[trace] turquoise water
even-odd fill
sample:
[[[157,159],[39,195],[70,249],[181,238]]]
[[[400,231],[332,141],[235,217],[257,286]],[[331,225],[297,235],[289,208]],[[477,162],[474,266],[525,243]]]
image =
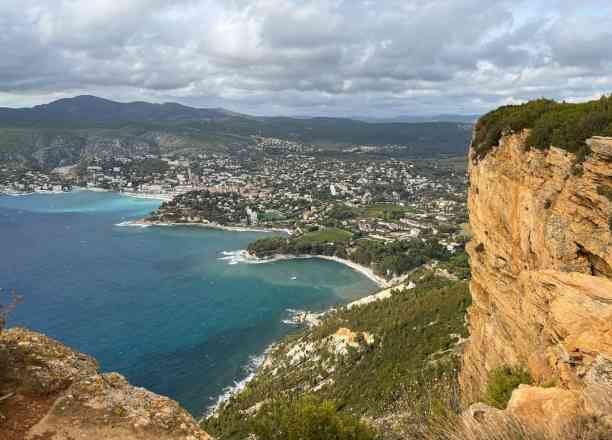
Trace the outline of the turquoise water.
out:
[[[249,374],[249,366],[270,344],[293,328],[282,321],[290,316],[288,309],[320,310],[371,293],[377,287],[362,275],[338,263],[320,260],[296,260],[262,264],[237,263],[222,253],[244,249],[249,242],[266,233],[228,232],[195,227],[158,227],[142,228],[116,225],[127,220],[141,217],[159,205],[157,201],[130,198],[110,193],[74,192],[65,194],[40,194],[18,197],[0,196],[0,287],[6,290],[14,288],[26,299],[11,316],[10,325],[23,325],[45,333],[97,358],[105,371],[119,371],[135,384],[176,399],[195,415],[201,414],[226,390]]]

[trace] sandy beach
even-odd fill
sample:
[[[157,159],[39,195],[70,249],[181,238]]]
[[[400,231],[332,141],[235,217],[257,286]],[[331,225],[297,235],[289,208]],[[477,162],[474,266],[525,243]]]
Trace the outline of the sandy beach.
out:
[[[268,258],[259,258],[250,254],[246,251],[241,251],[241,261],[255,263],[264,263],[297,259],[322,259],[330,261],[334,261],[347,266],[354,270],[359,272],[367,277],[381,287],[389,287],[394,284],[394,281],[388,281],[374,273],[372,269],[348,260],[333,256],[319,255],[310,255],[306,254],[302,255],[297,255],[277,254]]]
[[[286,260],[295,259],[305,259],[316,258],[330,261],[334,261],[347,266],[354,270],[359,272],[367,277],[381,287],[389,287],[395,284],[399,280],[394,280],[388,281],[384,278],[375,274],[372,269],[349,260],[333,256],[319,255],[293,255],[277,254],[272,257],[263,259],[250,255],[245,251],[243,251],[241,257],[244,262],[254,262],[261,263]],[[263,228],[220,225],[216,223],[196,223],[187,222],[175,223],[148,221],[143,219],[121,223],[121,226],[136,226],[140,227],[153,226],[195,226],[235,232],[270,232],[283,233],[288,235],[292,235],[293,231],[289,229],[273,228]]]
[[[375,274],[371,268],[361,265],[349,260],[337,257],[331,256],[317,255],[313,258],[326,259],[324,260],[334,261],[345,265],[361,273],[373,281],[381,287],[387,287],[391,286],[390,282],[383,278]]]

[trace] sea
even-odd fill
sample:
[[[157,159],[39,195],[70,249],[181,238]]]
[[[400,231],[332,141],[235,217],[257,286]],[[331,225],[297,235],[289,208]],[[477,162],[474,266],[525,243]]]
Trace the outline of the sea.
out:
[[[365,276],[339,263],[315,259],[277,261],[263,264],[252,264],[240,257],[240,253],[251,241],[271,234],[255,232],[230,232],[194,226],[167,226],[139,227],[126,225],[131,220],[141,218],[159,205],[160,201],[128,197],[108,192],[77,191],[61,194],[35,194],[23,196],[0,196],[0,287],[5,301],[13,288],[24,300],[10,315],[9,326],[19,325],[41,332],[98,359],[102,371],[116,371],[126,376],[130,382],[177,400],[196,417],[204,415],[232,392],[242,387],[261,363],[266,349],[275,341],[297,328],[290,319],[295,310],[320,311],[368,295],[378,288]]]

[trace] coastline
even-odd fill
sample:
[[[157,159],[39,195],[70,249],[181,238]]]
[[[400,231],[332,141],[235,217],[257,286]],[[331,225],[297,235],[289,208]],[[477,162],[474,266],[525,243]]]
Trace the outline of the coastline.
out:
[[[246,251],[243,251],[249,263],[264,263],[284,260],[317,258],[330,261],[335,261],[361,273],[376,284],[373,292],[368,295],[365,289],[359,292],[363,297],[355,301],[362,301],[379,293],[381,289],[387,287],[388,283],[381,277],[375,275],[371,269],[345,259],[324,255],[278,255],[271,259],[261,259],[248,255]],[[256,375],[263,362],[270,347],[262,353],[256,353],[251,355],[241,375],[234,380],[230,386],[226,387],[219,396],[215,396],[216,400],[211,401],[211,406],[207,408],[204,417],[211,415],[229,398],[242,390]],[[256,227],[227,226],[214,223],[175,223],[153,222],[141,219],[123,222],[123,226],[138,226],[142,227],[155,226],[192,226],[205,227],[233,232],[271,232],[291,234],[295,231],[288,229]],[[30,194],[66,194],[70,192],[77,192],[86,191],[92,193],[100,193],[109,192],[121,196],[154,199],[157,195],[152,194],[126,193],[99,188],[75,187],[70,191],[53,192],[49,191],[37,191]],[[300,324],[310,325],[308,321],[311,314],[307,312],[306,321]],[[320,313],[321,317],[335,307],[331,307]],[[350,306],[354,301],[343,306]],[[278,340],[271,345],[277,344]]]
[[[261,258],[251,255],[245,250],[240,252],[240,256],[243,262],[258,263],[263,263],[295,259],[309,259],[314,258],[337,262],[351,268],[365,276],[382,288],[388,288],[400,281],[396,279],[389,280],[375,274],[372,269],[349,260],[334,256],[305,254],[301,255],[277,254],[268,258]],[[140,227],[161,226],[165,227],[188,226],[195,226],[234,232],[268,232],[283,233],[289,235],[293,235],[294,231],[290,229],[246,227],[221,225],[216,223],[188,222],[172,223],[166,222],[148,221],[144,219],[129,221],[120,224],[120,226],[133,226]]]
[[[298,259],[310,259],[317,258],[331,261],[335,261],[361,273],[376,283],[380,287],[375,292],[340,306],[348,309],[386,299],[391,297],[393,289],[397,287],[404,289],[413,289],[413,284],[401,286],[402,279],[394,279],[387,281],[373,273],[371,269],[341,258],[322,255],[295,255],[278,254],[269,258],[259,258],[249,254],[246,250],[235,253],[240,257],[242,262],[253,264],[259,264]],[[202,421],[208,418],[215,417],[219,409],[234,396],[243,391],[250,382],[255,379],[268,359],[268,355],[274,348],[279,341],[275,341],[260,355],[253,355],[249,363],[245,367],[248,374],[243,379],[235,381],[233,386],[228,386],[213,405],[209,406],[199,420]],[[285,323],[311,328],[316,327],[321,324],[324,317],[338,308],[330,307],[321,312],[312,312],[296,310],[291,310],[294,315],[293,321]]]
[[[386,288],[391,287],[393,281],[388,281],[382,277],[375,274],[371,268],[364,266],[349,260],[333,256],[315,255],[314,258],[322,259],[330,261],[334,261],[349,267],[354,270],[364,275],[374,282],[380,287]]]
[[[240,261],[248,263],[257,264],[268,263],[298,259],[321,259],[329,261],[334,261],[344,265],[360,273],[368,278],[381,288],[388,288],[397,283],[397,280],[391,280],[389,281],[380,276],[376,275],[371,268],[359,264],[352,261],[334,256],[301,254],[302,255],[279,254],[266,258],[260,258],[250,254],[245,250],[239,252]]]
[[[10,196],[15,197],[39,194],[68,194],[74,192],[83,192],[83,191],[99,193],[104,192],[111,192],[121,196],[143,199],[148,199],[157,200],[165,202],[173,199],[174,195],[161,193],[141,193],[125,192],[96,187],[75,187],[68,191],[42,190],[38,190],[27,192],[0,190],[0,195]]]
[[[138,220],[128,221],[121,224],[123,226],[130,226],[147,227],[151,226],[168,227],[193,226],[235,232],[274,232],[283,233],[289,235],[293,235],[293,230],[280,228],[265,228],[234,226],[227,226],[216,223],[188,222],[174,222],[176,223],[164,222],[148,221],[144,219],[140,219]]]

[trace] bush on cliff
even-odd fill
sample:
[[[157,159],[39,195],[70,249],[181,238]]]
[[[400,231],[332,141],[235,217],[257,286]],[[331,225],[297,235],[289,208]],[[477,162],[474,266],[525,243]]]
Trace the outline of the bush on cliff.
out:
[[[539,149],[546,149],[552,146],[564,149],[576,154],[582,161],[589,152],[584,140],[596,135],[612,136],[612,96],[604,96],[599,100],[576,104],[568,103],[559,103],[551,100],[541,99],[518,105],[504,106],[483,116],[476,125],[472,147],[478,158],[482,158],[497,145],[505,132],[510,131],[516,132],[526,129],[532,129],[527,141],[527,146]]]
[[[274,440],[373,440],[377,438],[373,430],[363,423],[356,417],[347,414],[339,413],[335,404],[330,400],[321,401],[309,395],[295,400],[277,400],[263,406],[258,415],[253,421],[253,432],[259,439]]]
[[[495,369],[490,373],[486,389],[485,402],[491,406],[501,409],[505,409],[511,397],[513,391],[521,384],[531,384],[532,380],[531,376],[525,369],[517,367],[506,367],[508,366]]]
[[[14,309],[18,304],[22,302],[22,297],[17,294],[15,290],[11,290],[10,294],[10,298],[8,302],[4,303],[0,301],[0,333],[4,329],[8,316]],[[0,288],[0,299],[2,298],[3,292],[2,288]]]

